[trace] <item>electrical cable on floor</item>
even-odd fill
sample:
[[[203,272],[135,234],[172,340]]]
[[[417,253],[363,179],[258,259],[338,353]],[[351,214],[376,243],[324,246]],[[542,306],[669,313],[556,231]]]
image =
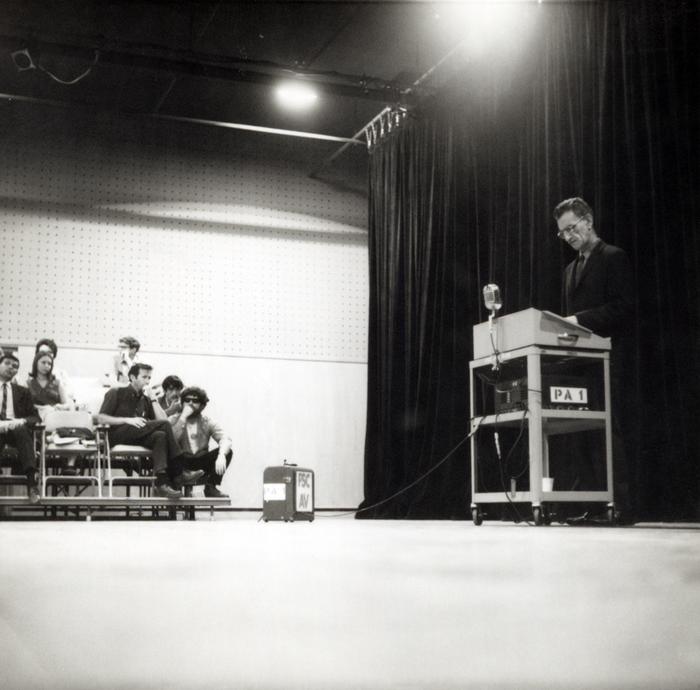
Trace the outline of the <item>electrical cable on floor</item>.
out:
[[[407,491],[419,483],[445,463],[456,450],[477,432],[481,424],[483,417],[481,417],[475,428],[463,438],[437,463],[431,468],[408,485],[404,487],[388,497],[378,502],[368,506],[351,511],[329,515],[316,515],[317,518],[331,518],[340,517],[357,514],[377,507],[384,504]]]
[[[518,522],[524,522],[531,527],[535,525],[521,515],[516,507],[509,494],[509,491],[506,485],[502,460],[499,452],[498,457],[498,464],[502,490],[511,508],[515,515]]]
[[[528,410],[526,407],[523,412],[523,416],[521,422],[520,432],[511,446],[504,464],[499,451],[498,455],[499,465],[499,470],[503,492],[512,510],[515,514],[518,521],[523,522],[530,526],[536,526],[521,515],[516,507],[509,494],[505,481],[504,472],[503,474],[504,466],[507,469],[509,459],[511,454],[522,436],[525,426],[524,422],[528,414]]]

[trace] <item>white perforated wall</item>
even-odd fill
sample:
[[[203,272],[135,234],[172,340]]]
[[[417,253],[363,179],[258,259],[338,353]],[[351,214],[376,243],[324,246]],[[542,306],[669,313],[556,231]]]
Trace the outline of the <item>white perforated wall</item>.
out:
[[[317,507],[344,508],[355,506],[362,500],[366,398],[367,276],[366,197],[308,178],[309,170],[284,158],[294,145],[282,139],[277,154],[270,138],[258,149],[249,141],[238,150],[235,139],[206,140],[204,149],[193,147],[181,131],[149,131],[138,124],[119,140],[110,123],[99,122],[87,133],[67,122],[49,123],[57,111],[29,111],[29,119],[14,106],[0,115],[0,241],[2,248],[0,343],[19,344],[21,384],[31,365],[34,344],[39,337],[53,337],[59,344],[58,365],[71,376],[77,400],[97,412],[106,389],[101,386],[119,336],[134,335],[142,342],[142,360],[154,365],[154,382],[176,373],[188,384],[206,387],[211,399],[209,412],[233,436],[235,461],[222,482],[236,508],[260,508],[263,469],[287,459],[316,470]]]
[[[2,340],[32,343],[40,334],[49,334],[64,345],[113,345],[122,334],[135,335],[147,350],[316,360],[366,362],[367,278],[366,199],[310,179],[304,170],[269,161],[244,159],[221,153],[189,152],[181,148],[118,144],[96,139],[61,141],[14,137],[0,142],[3,172],[0,178],[0,240],[5,251],[0,289],[3,295]]]

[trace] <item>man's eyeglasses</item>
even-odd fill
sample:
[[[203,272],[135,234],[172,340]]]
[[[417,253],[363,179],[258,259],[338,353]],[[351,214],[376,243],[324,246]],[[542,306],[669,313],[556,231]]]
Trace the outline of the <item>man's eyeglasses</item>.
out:
[[[201,399],[194,397],[187,397],[183,399],[183,402],[188,403],[201,403]]]
[[[561,239],[562,239],[571,234],[575,231],[577,226],[581,221],[586,219],[584,217],[580,217],[577,221],[558,231],[556,236]]]

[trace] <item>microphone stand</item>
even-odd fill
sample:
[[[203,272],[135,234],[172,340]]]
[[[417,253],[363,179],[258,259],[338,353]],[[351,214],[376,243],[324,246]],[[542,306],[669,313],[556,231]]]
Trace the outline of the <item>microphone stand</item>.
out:
[[[489,324],[489,335],[494,353],[494,362],[492,366],[492,370],[498,370],[500,366],[498,355],[497,340],[497,332],[494,327],[494,321],[496,317],[497,310],[492,307],[488,318]],[[494,332],[496,332],[496,338],[494,341]]]

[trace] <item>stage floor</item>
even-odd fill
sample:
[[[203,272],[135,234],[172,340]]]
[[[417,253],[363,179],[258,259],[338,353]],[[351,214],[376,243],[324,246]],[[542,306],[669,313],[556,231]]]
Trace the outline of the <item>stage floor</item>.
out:
[[[375,521],[317,517],[315,523],[262,523],[251,513],[185,522],[0,522],[0,685],[7,688],[126,689],[195,688],[356,689],[573,688],[700,688],[700,527],[696,525],[654,525],[622,528],[549,526],[536,528],[506,523]]]

